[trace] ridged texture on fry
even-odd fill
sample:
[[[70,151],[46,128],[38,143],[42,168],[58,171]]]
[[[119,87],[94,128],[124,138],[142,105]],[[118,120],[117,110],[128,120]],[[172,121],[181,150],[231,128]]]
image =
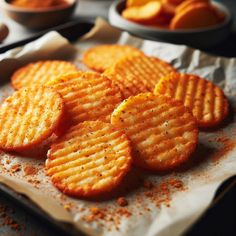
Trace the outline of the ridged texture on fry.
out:
[[[50,88],[46,88],[41,86],[31,87],[22,88],[4,101],[0,108],[0,148],[7,150],[25,150],[30,148],[37,144],[42,142],[52,134],[61,122],[64,112],[64,105],[63,100],[59,94]]]
[[[160,95],[156,96],[151,93],[143,93],[129,98],[119,105],[117,109],[113,113],[111,119],[111,123],[124,130],[131,141],[134,158],[134,163],[139,166],[148,169],[158,171],[171,169],[178,166],[189,158],[190,154],[194,151],[198,140],[198,131],[195,120],[190,111],[179,102],[168,97]]]
[[[64,74],[78,71],[77,67],[73,64],[69,62],[65,61],[53,60],[49,60],[47,61],[40,61],[33,63],[27,64],[26,66],[22,67],[19,69],[12,75],[11,80],[12,85],[15,89],[19,89],[26,86],[39,85],[45,85],[49,80],[53,79],[58,76]]]
[[[172,72],[176,71],[172,66],[165,62],[157,58],[152,57],[148,57],[144,55],[135,55],[133,56],[128,56],[120,60],[115,64],[104,72],[104,76],[105,75],[112,80],[118,85],[124,96],[126,99],[130,96],[136,95],[143,92],[153,91],[156,84],[162,77]]]
[[[64,76],[61,76],[54,80],[48,83],[47,86],[50,86],[61,94],[65,102],[66,110],[69,118],[74,125],[87,120],[99,120],[107,122],[110,122],[110,116],[113,111],[123,99],[118,87],[113,84],[111,80],[110,80],[104,76],[94,72],[76,72],[78,73],[68,74]]]
[[[112,125],[98,121],[86,121],[69,129],[66,134],[53,144],[48,154],[48,158],[46,164],[47,173],[51,178],[54,185],[63,192],[70,195],[80,197],[80,196],[85,197],[94,196],[111,190],[117,186],[131,167],[132,159],[130,153],[130,143],[124,132],[117,129]]]
[[[175,73],[177,74],[172,74],[166,77],[163,77],[157,85],[154,91],[155,94],[161,94],[172,97],[183,102],[183,104],[191,110],[193,114],[197,121],[199,127],[211,127],[216,126],[225,119],[228,114],[229,110],[229,105],[223,91],[218,87],[213,84],[213,83],[198,76],[189,74],[179,74]]]
[[[123,45],[111,44],[112,45],[106,44],[108,45],[102,45],[96,46],[91,48],[86,51],[85,52],[83,56],[83,63],[90,68],[95,70],[99,72],[102,72],[114,64],[120,59],[125,56],[135,54],[135,55],[144,54],[139,50],[131,46],[127,45]]]

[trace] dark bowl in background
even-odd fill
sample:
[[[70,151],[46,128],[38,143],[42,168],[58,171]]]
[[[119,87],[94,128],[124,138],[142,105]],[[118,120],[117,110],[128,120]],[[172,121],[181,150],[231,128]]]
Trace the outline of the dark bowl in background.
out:
[[[125,30],[134,35],[147,39],[166,42],[177,44],[185,44],[194,47],[198,48],[202,48],[211,47],[216,45],[225,40],[230,35],[232,23],[232,17],[230,11],[221,3],[216,2],[212,0],[212,4],[225,14],[225,20],[221,23],[214,26],[202,28],[195,29],[179,30],[172,30],[143,25],[129,21],[122,17],[121,13],[125,6],[126,0],[122,0],[120,1],[115,1],[111,6],[109,10],[109,21],[111,25],[120,29]]]
[[[64,5],[41,9],[33,9],[18,7],[11,5],[9,0],[0,0],[0,6],[2,11],[9,17],[18,23],[30,29],[44,29],[52,27],[63,23],[67,21],[72,15],[75,9],[78,2],[77,0],[67,0],[68,4]]]

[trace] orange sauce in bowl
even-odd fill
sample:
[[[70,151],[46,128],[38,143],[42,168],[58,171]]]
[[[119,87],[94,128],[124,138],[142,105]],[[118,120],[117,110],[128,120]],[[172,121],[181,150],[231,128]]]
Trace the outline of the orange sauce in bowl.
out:
[[[14,6],[19,7],[33,9],[46,9],[54,7],[68,5],[68,1],[64,0],[12,0],[8,2]]]

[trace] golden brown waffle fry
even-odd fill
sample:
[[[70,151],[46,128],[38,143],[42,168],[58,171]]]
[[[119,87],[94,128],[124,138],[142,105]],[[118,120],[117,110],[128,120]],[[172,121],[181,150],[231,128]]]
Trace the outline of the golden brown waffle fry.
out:
[[[123,70],[121,69],[123,68],[112,67],[104,72],[105,77],[106,76],[116,84],[119,88],[124,98],[128,98],[128,97],[136,95],[143,92],[147,92],[150,90],[145,85],[143,81],[131,74],[128,74],[127,71]]]
[[[227,100],[222,90],[211,82],[200,77],[195,75],[187,74],[179,74],[175,73],[163,78],[160,81],[157,85],[154,91],[155,94],[161,94],[172,97],[183,102],[183,104],[191,110],[193,114],[197,121],[199,127],[210,127],[215,126],[222,122],[228,114],[229,110],[229,105]]]
[[[162,10],[162,6],[161,2],[155,1],[151,1],[141,6],[135,6],[127,8],[122,11],[122,15],[125,19],[139,23],[155,22],[155,19],[161,14]]]
[[[129,96],[136,95],[143,92],[153,91],[156,84],[162,77],[172,72],[176,71],[172,66],[165,62],[157,58],[152,57],[148,57],[144,55],[135,55],[131,56],[128,56],[120,60],[110,68],[105,71],[104,74],[118,85],[123,94],[125,98],[128,98]]]
[[[132,158],[130,154],[131,150],[129,141],[124,132],[117,129],[112,125],[98,121],[87,121],[70,128],[64,136],[62,137],[51,146],[46,163],[47,174],[51,177],[53,184],[64,193],[74,196],[81,197],[79,196],[89,197],[110,191],[118,185],[131,167]]]
[[[147,169],[159,171],[171,169],[178,166],[189,158],[190,154],[194,151],[198,140],[198,131],[195,120],[190,111],[180,102],[165,96],[159,95],[157,96],[151,93],[145,93],[132,97],[131,97],[121,103],[113,113],[111,119],[111,123],[124,130],[127,135],[130,139],[134,155],[134,163],[139,166]]]
[[[59,125],[64,113],[64,107],[63,100],[59,94],[50,88],[46,88],[41,86],[33,87],[22,88],[4,101],[0,108],[0,148],[5,150],[16,151],[25,150],[31,148],[35,145],[40,143],[49,137]]]
[[[118,87],[112,84],[112,82],[104,76],[94,72],[76,72],[78,73],[69,74],[59,77],[54,80],[49,82],[47,85],[51,87],[57,91],[61,94],[65,102],[67,117],[70,118],[72,123],[75,124],[88,120],[99,120],[107,122],[111,121],[110,120],[110,116],[113,111],[123,99]]]
[[[144,54],[139,50],[131,46],[127,45],[122,45],[113,44],[109,45],[101,45],[93,47],[89,49],[84,53],[83,58],[83,63],[90,68],[95,70],[99,72],[102,72],[111,66],[124,56],[135,54],[135,55]]]
[[[73,64],[69,62],[65,61],[53,60],[50,60],[46,61],[40,61],[33,63],[28,64],[25,66],[19,69],[12,75],[11,80],[12,85],[15,89],[19,89],[26,86],[37,85],[44,85],[50,80],[60,75],[73,72],[77,72],[78,71],[77,67]]]

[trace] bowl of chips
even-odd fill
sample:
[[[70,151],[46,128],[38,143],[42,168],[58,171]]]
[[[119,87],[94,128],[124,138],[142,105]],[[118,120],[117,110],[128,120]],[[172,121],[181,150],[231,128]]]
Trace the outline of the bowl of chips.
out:
[[[39,0],[0,0],[0,6],[3,12],[9,17],[13,20],[22,25],[28,28],[33,29],[43,29],[52,27],[60,24],[66,22],[73,13],[75,9],[78,2],[77,0],[43,0],[45,1]]]
[[[204,48],[214,46],[225,40],[230,34],[232,23],[232,19],[230,11],[222,3],[206,0],[159,0],[155,1],[145,0],[140,1],[134,0],[122,0],[112,4],[109,11],[109,20],[112,25],[123,30],[125,30],[133,34],[147,39],[168,42],[178,44],[184,44],[198,48]]]

